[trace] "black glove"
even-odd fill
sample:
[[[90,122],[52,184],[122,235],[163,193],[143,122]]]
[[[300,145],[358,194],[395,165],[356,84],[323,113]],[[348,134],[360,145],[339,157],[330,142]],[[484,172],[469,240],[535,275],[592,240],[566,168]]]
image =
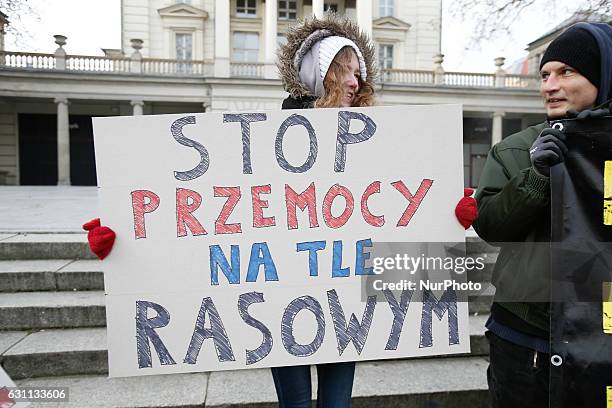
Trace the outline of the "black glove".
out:
[[[589,109],[579,112],[575,110],[568,110],[566,114],[567,118],[574,118],[577,120],[586,120],[590,118],[599,118],[611,115],[610,114],[610,110],[606,108],[600,108],[602,109],[587,110]]]
[[[536,172],[544,176],[549,177],[550,173],[550,167],[563,161],[568,149],[565,144],[565,135],[559,130],[551,128],[546,128],[540,134],[531,147],[529,152],[532,165]]]

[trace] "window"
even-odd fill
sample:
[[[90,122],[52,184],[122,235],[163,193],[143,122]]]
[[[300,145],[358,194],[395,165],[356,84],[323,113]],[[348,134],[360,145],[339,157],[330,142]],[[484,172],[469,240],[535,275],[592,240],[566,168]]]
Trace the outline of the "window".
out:
[[[255,62],[258,60],[259,46],[259,34],[250,32],[234,32],[233,37],[233,50],[232,59],[237,62]]]
[[[176,40],[176,59],[181,60],[192,60],[192,34],[181,34],[177,33],[175,36]]]
[[[389,45],[381,44],[379,47],[378,59],[379,63],[379,67],[382,69],[391,69],[393,66],[393,45]]]
[[[394,8],[394,0],[379,0],[379,17],[393,16]]]
[[[191,0],[177,0],[177,3],[180,4],[180,3],[185,4],[191,4]]]
[[[296,20],[297,16],[297,0],[279,0],[278,5],[278,16],[279,20]]]
[[[177,60],[192,60],[192,34],[183,34],[177,33],[175,35],[176,57]],[[182,73],[190,73],[192,69],[192,63],[179,63],[177,66],[177,72]]]
[[[334,3],[324,3],[324,12],[332,11],[333,12],[337,13],[338,11],[338,5]]]
[[[257,13],[257,0],[236,0],[236,17],[242,17],[255,18]]]

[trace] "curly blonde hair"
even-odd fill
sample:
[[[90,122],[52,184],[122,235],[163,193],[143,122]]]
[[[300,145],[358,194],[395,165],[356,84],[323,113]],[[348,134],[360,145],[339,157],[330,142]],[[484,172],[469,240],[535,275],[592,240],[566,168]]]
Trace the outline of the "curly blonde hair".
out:
[[[339,107],[344,94],[344,90],[342,86],[342,77],[348,70],[349,65],[353,56],[357,58],[355,51],[349,46],[342,48],[335,56],[327,72],[324,82],[325,95],[315,101],[314,108],[330,108]],[[372,106],[375,104],[374,91],[373,87],[368,83],[364,82],[360,76],[358,82],[359,88],[351,106],[356,107],[361,107]]]

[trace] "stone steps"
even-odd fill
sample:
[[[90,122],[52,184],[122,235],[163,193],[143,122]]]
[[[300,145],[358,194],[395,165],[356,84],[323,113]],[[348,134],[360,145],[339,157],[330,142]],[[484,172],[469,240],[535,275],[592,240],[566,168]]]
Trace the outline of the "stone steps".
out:
[[[24,387],[56,386],[69,388],[69,403],[32,405],[32,407],[194,407],[198,406],[215,407],[276,407],[277,403],[270,369],[255,369],[204,373],[165,375],[123,378],[108,378],[104,376],[53,377],[18,380],[18,385]],[[481,357],[446,358],[365,362],[357,363],[353,394],[352,407],[439,407],[437,408],[464,406],[472,408],[488,407],[486,375],[487,360]],[[316,398],[316,372],[313,368],[313,392]]]
[[[180,374],[119,378],[109,378],[105,375],[52,377],[17,380],[16,384],[21,387],[66,387],[69,391],[69,402],[59,402],[31,403],[30,408],[131,408],[146,408],[168,407],[193,408],[205,406],[209,373]]]
[[[96,259],[95,255],[91,253],[88,246],[86,233],[41,233],[19,234],[0,234],[0,260],[39,260],[43,259],[47,260],[52,259]]]
[[[106,330],[104,327],[94,328],[48,329],[36,331],[0,331],[0,362],[11,377],[15,379],[41,377],[98,374],[108,374]],[[471,356],[488,356],[488,344],[484,334],[484,325],[487,315],[470,316],[470,330]],[[441,357],[426,357],[431,360]]]
[[[20,331],[0,332],[0,349],[5,348],[0,353],[0,360],[5,370],[13,379],[96,374],[108,374],[108,357],[106,339],[106,327],[98,328],[58,329],[47,329],[34,332]]]
[[[86,327],[99,327],[106,325],[104,291],[74,291],[70,292],[32,292],[0,293],[0,327],[4,330],[32,330],[46,328]]]
[[[104,282],[101,262],[96,260],[49,259],[51,260],[24,260],[0,261],[0,292],[64,291],[83,290],[104,290]]]

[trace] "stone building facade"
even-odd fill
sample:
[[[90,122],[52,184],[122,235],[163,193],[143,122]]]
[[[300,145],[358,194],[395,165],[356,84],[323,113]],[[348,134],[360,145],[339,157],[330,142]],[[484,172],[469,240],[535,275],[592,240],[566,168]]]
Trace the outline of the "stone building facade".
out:
[[[392,0],[125,0],[121,3],[122,33],[121,49],[105,51],[105,56],[70,55],[70,39],[60,35],[54,37],[58,48],[53,55],[0,49],[0,183],[22,185],[96,185],[91,116],[161,114],[165,113],[278,109],[285,95],[274,65],[276,50],[288,26],[303,18],[322,15],[329,9],[353,18],[375,41],[381,73],[377,86],[379,104],[462,104],[464,114],[464,164],[466,185],[476,185],[490,146],[516,130],[543,119],[543,108],[538,94],[536,77],[505,73],[503,58],[492,59],[491,73],[448,72],[444,70],[441,46],[441,0],[420,0],[408,2]]]

